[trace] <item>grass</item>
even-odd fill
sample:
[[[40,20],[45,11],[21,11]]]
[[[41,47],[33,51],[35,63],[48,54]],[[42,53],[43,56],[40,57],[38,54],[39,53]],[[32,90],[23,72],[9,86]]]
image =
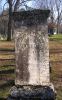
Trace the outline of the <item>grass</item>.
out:
[[[59,54],[55,53],[52,53],[50,56],[50,61],[62,61],[62,53],[57,53]],[[58,57],[58,55],[59,55],[59,56]]]
[[[51,80],[53,83],[57,92],[57,99],[55,100],[62,100],[62,42],[61,38],[62,40],[62,35],[61,34],[59,35],[55,35],[51,37],[49,37],[50,41],[49,40],[50,54],[50,65],[52,69],[51,76]],[[13,60],[4,60],[8,58],[9,59],[14,59],[15,58],[14,53],[10,52],[12,51],[9,52],[9,50],[13,50],[14,50],[14,43],[12,42],[7,42],[3,41],[3,43],[1,40],[0,45],[0,50],[4,50],[3,52],[4,53],[0,52],[0,59],[4,59],[1,61],[0,62],[0,70],[4,70],[15,69],[15,66],[14,68],[15,64],[15,61]],[[14,85],[11,83],[9,84],[11,85],[5,85],[5,87],[0,88],[0,97],[2,98],[6,98],[8,96],[10,88]],[[14,80],[15,78],[15,74],[14,73],[12,74],[8,73],[10,74],[1,74],[0,77],[2,76],[3,79],[6,77],[8,79],[4,80],[1,80],[0,83],[0,85],[7,83],[8,80]],[[5,50],[8,50],[7,53]],[[12,66],[13,64],[14,66]]]
[[[11,89],[11,87],[14,85],[14,82],[13,81],[7,81],[5,86],[3,85],[3,88],[0,88],[0,98],[2,98],[2,100],[4,100],[4,99],[6,100],[8,96],[10,94],[10,89]],[[6,99],[5,98],[6,98]],[[0,99],[1,100],[1,99]]]
[[[14,55],[10,55],[10,54],[7,55],[3,54],[5,55],[0,54],[0,59],[15,59],[15,56]]]
[[[15,56],[13,52],[14,52],[14,42],[0,41],[0,71],[6,71],[15,69],[15,61],[11,59],[15,59]],[[15,74],[13,73],[6,74],[4,73],[2,74],[0,74],[0,100],[2,97],[2,100],[4,100],[5,97],[6,99],[9,94],[9,91],[12,86],[13,86],[13,82],[11,83],[10,84],[10,80],[14,80],[15,78]]]
[[[53,40],[49,42],[50,50],[50,65],[52,69],[51,76],[51,80],[53,83],[57,92],[57,99],[55,100],[62,100],[62,35],[61,34],[59,35],[52,35],[54,36],[50,37],[49,36],[50,40]]]
[[[5,67],[8,66],[12,66],[13,65],[14,66],[15,65],[15,61],[13,60],[1,60],[0,63],[0,67],[5,66]]]
[[[59,87],[59,88],[57,91],[58,96],[57,94],[57,100],[62,100],[62,87]]]
[[[54,50],[52,49],[56,50],[54,49],[59,50],[57,49],[61,50],[62,50],[62,39],[61,41],[59,40],[56,41],[52,40],[54,41],[49,41],[50,49],[51,51],[51,49]]]
[[[4,42],[0,41],[0,50],[14,50],[14,42],[2,41]]]
[[[50,39],[53,40],[51,39],[56,40],[62,40],[62,34],[54,34],[56,35],[52,35],[48,38]]]
[[[7,98],[7,97],[9,94],[9,90],[11,87],[12,86],[8,86],[8,87],[0,89],[0,97],[2,98]],[[3,100],[4,100],[5,99],[3,99]]]
[[[0,71],[3,70],[8,70],[15,69],[15,66],[0,66]]]

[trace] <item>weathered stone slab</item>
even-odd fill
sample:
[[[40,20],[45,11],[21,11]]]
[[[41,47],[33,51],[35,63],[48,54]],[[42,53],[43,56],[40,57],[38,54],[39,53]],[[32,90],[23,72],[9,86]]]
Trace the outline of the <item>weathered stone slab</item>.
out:
[[[15,70],[16,74],[15,83],[16,87],[11,88],[10,95],[7,100],[55,100],[54,86],[50,83],[49,65],[49,49],[48,34],[47,29],[48,31],[47,22],[47,18],[49,14],[49,10],[41,10],[37,9],[39,10],[25,11],[19,12],[15,12],[13,13],[15,24],[15,45],[16,61],[16,72]]]
[[[18,85],[48,85],[50,81],[49,72],[49,47],[47,29],[47,23],[41,23],[41,25],[34,25],[29,27],[25,26],[21,26],[20,24],[20,28],[16,28],[15,33],[15,42],[16,44],[15,43],[16,48],[15,46],[16,52],[16,75],[15,84]]]
[[[11,91],[11,95],[8,96],[7,100],[55,100],[55,95],[53,91],[50,87],[46,86],[48,87],[44,86],[46,87],[37,87],[27,88],[25,89],[24,87],[22,88],[13,87]]]

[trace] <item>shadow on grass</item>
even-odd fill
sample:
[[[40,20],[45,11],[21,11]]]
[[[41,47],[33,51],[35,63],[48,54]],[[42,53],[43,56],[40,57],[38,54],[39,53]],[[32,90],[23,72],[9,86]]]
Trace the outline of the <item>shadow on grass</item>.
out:
[[[4,84],[0,85],[0,89],[10,86],[13,86],[15,84],[14,81],[15,80],[10,80],[8,81]],[[0,100],[1,100],[1,99],[0,98]]]
[[[14,69],[11,69],[7,70],[0,70],[0,74],[9,74],[14,73]]]
[[[0,100],[8,100],[4,98],[0,98]]]
[[[9,95],[9,91],[12,86],[14,86],[14,80],[10,80],[8,81],[4,84],[0,85],[0,100],[7,100],[7,96]]]

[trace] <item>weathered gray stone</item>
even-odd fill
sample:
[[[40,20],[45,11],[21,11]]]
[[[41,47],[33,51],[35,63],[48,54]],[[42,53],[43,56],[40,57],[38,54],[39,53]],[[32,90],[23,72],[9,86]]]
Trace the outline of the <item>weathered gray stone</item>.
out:
[[[18,93],[16,98],[15,96],[12,95],[8,97],[8,100],[15,100],[13,99],[18,100],[55,100],[55,95],[53,90],[49,87],[44,87],[36,88],[38,87],[33,88],[33,86],[31,89],[27,88],[27,89],[22,88],[20,89],[21,88],[18,89],[19,95]],[[13,91],[14,93],[13,94],[15,95],[16,94],[15,91]],[[12,94],[12,93],[11,92],[11,94]]]
[[[47,27],[46,23],[36,26],[35,24],[34,26],[27,28],[29,27],[24,26],[20,26],[20,29],[17,28],[15,31],[15,37],[16,35],[15,39],[16,47],[15,46],[16,50],[16,75],[15,84],[18,85],[48,85],[50,81],[49,70],[49,47],[48,40]]]
[[[15,71],[16,73],[15,84],[18,88],[15,87],[11,89],[11,93],[9,94],[11,94],[8,98],[8,100],[55,100],[55,96],[53,84],[52,86],[50,82],[49,64],[49,48],[48,35],[47,18],[49,14],[49,11],[47,10],[33,10],[31,11],[25,11],[27,12],[23,11],[18,13],[14,13],[15,19],[14,17],[15,23],[15,45],[16,61],[16,71]],[[15,16],[16,15],[18,16]]]
[[[35,85],[33,86],[39,85],[46,86],[44,85],[49,85],[50,81],[49,66],[49,48],[48,35],[47,18],[49,14],[49,10],[41,10],[37,9],[39,10],[26,11],[18,12],[14,12],[15,28],[15,45],[16,61],[16,72],[15,85],[22,85],[20,86],[27,85]]]

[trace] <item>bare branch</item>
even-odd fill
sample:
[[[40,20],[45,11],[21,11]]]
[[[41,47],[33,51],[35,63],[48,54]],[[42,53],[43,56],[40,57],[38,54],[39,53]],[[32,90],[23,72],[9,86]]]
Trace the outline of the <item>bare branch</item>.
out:
[[[18,4],[19,6],[20,1],[21,0],[17,0],[14,7],[14,11],[18,10],[17,9]]]
[[[20,4],[19,2],[19,6],[18,4],[17,9],[22,5],[24,4],[25,6],[24,2],[25,3],[28,1],[32,1],[30,0],[22,0]]]
[[[3,10],[4,12],[4,9],[5,5],[9,2],[6,2],[3,6]],[[3,16],[3,12],[2,13]]]

